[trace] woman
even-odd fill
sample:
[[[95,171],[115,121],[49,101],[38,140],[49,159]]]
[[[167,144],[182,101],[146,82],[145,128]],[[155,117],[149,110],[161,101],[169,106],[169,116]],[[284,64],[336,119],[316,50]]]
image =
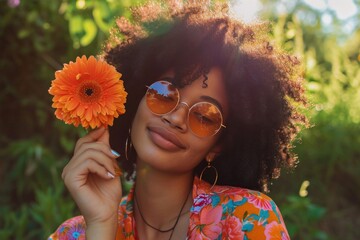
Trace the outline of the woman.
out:
[[[273,201],[260,191],[266,191],[271,179],[279,176],[281,166],[292,167],[297,160],[290,151],[292,141],[300,125],[306,125],[306,118],[296,110],[307,104],[303,93],[301,69],[297,59],[273,47],[269,42],[266,24],[246,25],[230,17],[226,7],[203,2],[183,5],[176,3],[162,5],[151,3],[133,10],[134,19],[131,23],[122,18],[117,21],[118,31],[114,31],[105,51],[104,59],[122,73],[128,96],[127,113],[117,121],[111,129],[97,129],[78,141],[72,158],[64,169],[62,177],[83,215],[64,222],[49,239],[72,239],[83,238],[94,239],[290,239],[279,210]],[[121,163],[127,177],[134,179],[134,185],[128,196],[123,196],[115,159],[120,155],[116,152],[122,152]],[[115,151],[111,150],[109,140]]]

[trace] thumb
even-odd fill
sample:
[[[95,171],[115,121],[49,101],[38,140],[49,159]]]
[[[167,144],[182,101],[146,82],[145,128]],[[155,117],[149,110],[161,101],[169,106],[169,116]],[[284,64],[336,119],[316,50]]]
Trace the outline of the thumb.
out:
[[[102,142],[108,145],[111,145],[109,144],[109,140],[110,134],[108,128],[106,128],[102,133],[97,140],[97,141]]]
[[[106,129],[103,127],[96,129],[87,134],[84,138],[85,140],[92,141],[97,141],[103,134]]]

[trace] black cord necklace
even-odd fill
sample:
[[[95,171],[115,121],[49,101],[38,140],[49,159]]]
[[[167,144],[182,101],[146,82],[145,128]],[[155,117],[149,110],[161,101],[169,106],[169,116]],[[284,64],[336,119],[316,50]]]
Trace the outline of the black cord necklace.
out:
[[[163,230],[156,227],[155,227],[147,222],[144,217],[140,209],[138,202],[136,198],[136,194],[135,193],[137,191],[134,191],[134,199],[135,202],[140,215],[143,221],[146,225],[159,232],[164,233],[172,231],[169,239],[171,239],[173,232],[177,225],[181,216],[181,214],[187,202],[189,196],[191,192],[191,188],[190,191],[186,198],[184,202],[176,219],[175,223],[171,228]]]

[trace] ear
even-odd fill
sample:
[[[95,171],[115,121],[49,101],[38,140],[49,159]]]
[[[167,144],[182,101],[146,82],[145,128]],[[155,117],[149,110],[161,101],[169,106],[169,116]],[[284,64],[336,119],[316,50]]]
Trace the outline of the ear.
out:
[[[223,147],[219,144],[215,145],[207,154],[206,157],[206,161],[211,162],[219,155],[220,155],[222,148]]]

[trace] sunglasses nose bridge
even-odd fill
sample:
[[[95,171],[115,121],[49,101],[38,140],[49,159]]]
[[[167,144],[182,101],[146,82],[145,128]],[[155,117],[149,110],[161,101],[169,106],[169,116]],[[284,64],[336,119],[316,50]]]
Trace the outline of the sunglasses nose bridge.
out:
[[[169,113],[169,114],[173,114],[173,113],[177,114],[181,114],[183,113],[178,113],[183,107],[184,111],[184,115],[183,117],[186,122],[187,118],[188,112],[190,109],[190,105],[185,102],[178,102],[177,106],[170,112]],[[181,110],[180,112],[182,112]]]
[[[179,102],[178,106],[180,107],[180,105],[185,105],[189,110],[190,108],[190,107],[188,103],[181,101],[183,102]]]
[[[173,111],[174,112],[175,112],[179,110],[183,107],[185,111],[184,114],[185,114],[185,118],[184,118],[186,122],[188,120],[188,116],[189,112],[191,109],[191,108],[188,103],[187,103],[183,101],[182,101],[180,102],[179,102]]]

